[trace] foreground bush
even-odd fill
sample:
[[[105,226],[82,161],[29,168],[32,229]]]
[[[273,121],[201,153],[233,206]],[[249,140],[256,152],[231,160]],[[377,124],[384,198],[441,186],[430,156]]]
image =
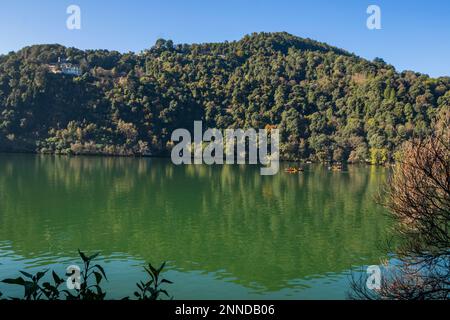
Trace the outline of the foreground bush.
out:
[[[387,187],[387,200],[385,204],[396,221],[395,230],[401,241],[395,251],[400,264],[383,273],[380,288],[376,290],[368,290],[364,280],[353,283],[353,290],[352,297],[367,299],[390,299],[413,300],[450,299],[450,111],[443,113],[443,121],[437,124],[436,132],[430,137],[416,139],[404,144],[399,160]]]
[[[79,284],[73,290],[61,289],[66,282],[65,278],[60,277],[55,271],[52,271],[52,280],[43,282],[43,278],[49,271],[48,269],[35,274],[31,274],[24,271],[19,271],[23,276],[12,279],[6,279],[2,280],[3,283],[22,286],[24,289],[24,294],[22,298],[10,298],[14,300],[104,300],[107,293],[102,287],[103,280],[108,280],[103,267],[98,264],[93,264],[94,259],[99,256],[99,252],[89,257],[80,251],[78,251],[84,265],[80,271]],[[160,267],[156,269],[150,264],[144,268],[150,278],[136,284],[138,289],[134,293],[134,297],[139,300],[159,300],[163,295],[170,299],[168,292],[160,287],[164,284],[171,284],[172,282],[166,279],[161,279],[161,274],[165,266],[164,262]],[[74,278],[74,273],[65,275]],[[3,294],[0,291],[0,300]],[[129,299],[129,297],[125,297],[122,299]]]

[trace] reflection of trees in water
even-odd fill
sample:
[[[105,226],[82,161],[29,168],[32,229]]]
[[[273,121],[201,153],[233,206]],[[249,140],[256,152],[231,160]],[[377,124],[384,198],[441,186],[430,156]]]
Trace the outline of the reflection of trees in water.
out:
[[[376,262],[381,254],[378,249],[387,228],[387,221],[373,202],[372,198],[384,176],[384,169],[351,167],[348,172],[336,173],[317,167],[298,175],[288,175],[281,172],[274,177],[260,176],[257,166],[173,166],[168,160],[116,158],[61,157],[19,156],[0,157],[0,240],[11,240],[14,251],[26,257],[43,253],[71,255],[78,246],[84,250],[101,250],[103,254],[122,252],[150,261],[172,260],[177,267],[187,270],[222,271],[244,285],[256,284],[274,290],[286,286],[289,280],[332,272],[339,272],[361,262],[360,257]]]

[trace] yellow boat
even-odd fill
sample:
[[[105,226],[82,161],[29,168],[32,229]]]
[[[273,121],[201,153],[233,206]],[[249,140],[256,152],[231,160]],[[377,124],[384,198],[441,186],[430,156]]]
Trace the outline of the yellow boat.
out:
[[[290,167],[284,170],[286,171],[284,172],[289,173],[296,173],[301,172],[304,170],[301,168]]]

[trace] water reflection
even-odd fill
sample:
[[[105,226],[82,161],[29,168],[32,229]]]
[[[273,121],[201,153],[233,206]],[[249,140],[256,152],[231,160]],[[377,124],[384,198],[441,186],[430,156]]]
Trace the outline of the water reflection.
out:
[[[311,166],[299,175],[288,175],[281,171],[277,176],[261,176],[256,166],[175,166],[163,159],[147,159],[13,155],[0,155],[0,244],[0,270],[4,271],[7,259],[13,255],[31,267],[74,259],[77,247],[87,251],[101,251],[104,256],[113,256],[109,265],[118,274],[128,272],[119,268],[137,268],[138,262],[168,260],[178,281],[200,285],[194,274],[210,275],[224,287],[232,283],[243,291],[280,293],[290,289],[301,289],[304,281],[319,278],[339,283],[339,288],[330,289],[323,284],[312,287],[321,292],[323,297],[334,296],[329,290],[345,291],[343,280],[333,280],[333,275],[340,275],[354,265],[376,263],[386,254],[379,249],[389,224],[381,209],[374,204],[373,197],[387,173],[384,169],[350,166],[347,172],[330,172],[319,166]]]

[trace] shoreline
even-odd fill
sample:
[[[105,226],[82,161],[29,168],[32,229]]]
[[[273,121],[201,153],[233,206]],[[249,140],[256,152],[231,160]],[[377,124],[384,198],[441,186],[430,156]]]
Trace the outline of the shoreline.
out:
[[[34,152],[4,151],[0,151],[0,155],[20,155],[37,155],[46,156],[71,157],[96,157],[103,158],[101,157],[110,158],[135,158],[158,159],[170,159],[170,156],[158,155],[117,155],[96,153],[86,154],[67,154],[45,153]],[[279,162],[282,163],[297,163],[303,165],[307,165],[311,164],[318,165],[326,165],[341,164],[345,166],[350,165],[360,165],[380,167],[390,167],[396,164],[393,162],[388,162],[382,165],[380,164],[374,164],[367,162],[340,162],[336,161],[326,162],[321,162],[303,159],[299,160],[292,160],[280,159]]]

